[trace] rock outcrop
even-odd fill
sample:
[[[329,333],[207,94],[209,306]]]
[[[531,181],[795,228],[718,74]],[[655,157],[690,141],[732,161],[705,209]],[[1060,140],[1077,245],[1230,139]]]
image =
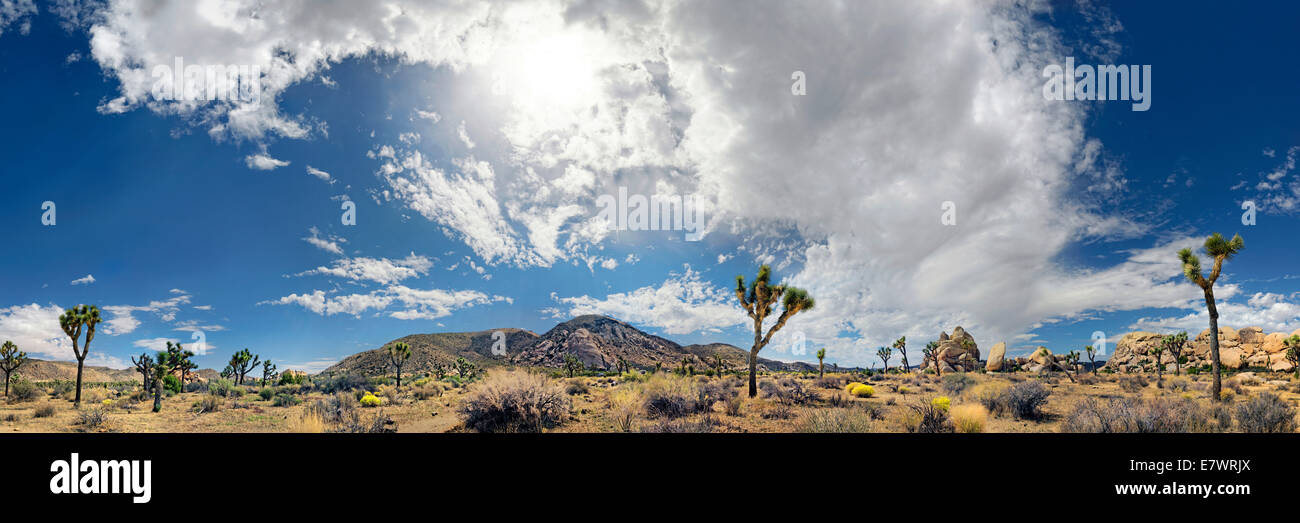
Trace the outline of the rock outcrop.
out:
[[[1004,362],[1006,351],[1006,346],[1005,342],[1000,342],[991,347],[985,369],[990,372],[1001,371],[1004,367]]]
[[[943,372],[972,372],[978,369],[980,362],[980,353],[973,337],[958,325],[950,337],[946,332],[942,333],[938,341],[939,345],[936,350],[936,359],[927,358],[922,362],[921,369],[933,369],[937,363],[939,369]]]
[[[1289,334],[1283,333],[1264,334],[1260,327],[1247,327],[1239,330],[1226,326],[1219,328],[1220,364],[1229,369],[1239,369],[1249,367],[1266,367],[1274,371],[1292,371],[1292,363],[1285,358],[1286,345],[1285,340],[1293,335],[1300,335],[1300,329]],[[1109,358],[1105,367],[1120,372],[1155,372],[1156,358],[1150,351],[1160,345],[1163,335],[1150,332],[1131,332],[1123,336],[1115,346],[1114,354]],[[1189,339],[1181,355],[1188,360],[1182,367],[1196,367],[1210,364],[1210,329],[1206,329],[1193,339]],[[1174,368],[1174,356],[1166,350],[1159,359],[1168,371]]]

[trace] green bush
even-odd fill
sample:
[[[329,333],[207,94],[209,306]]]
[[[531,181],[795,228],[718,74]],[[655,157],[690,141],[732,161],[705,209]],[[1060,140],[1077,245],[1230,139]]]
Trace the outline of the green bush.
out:
[[[1270,392],[1261,392],[1249,400],[1237,406],[1236,413],[1237,424],[1243,432],[1252,433],[1295,433],[1297,426],[1295,408]]]
[[[210,381],[208,385],[208,393],[223,397],[239,397],[243,393],[242,389],[236,387],[232,380],[219,378]]]
[[[274,396],[273,406],[282,407],[288,407],[297,405],[301,403],[301,400],[297,397],[293,395],[285,393],[280,393]]]
[[[182,385],[179,379],[174,375],[169,374],[163,378],[163,388],[167,391],[169,391],[174,394],[179,394],[182,389]]]
[[[10,395],[11,401],[20,402],[31,401],[35,399],[41,392],[35,384],[25,379],[15,379],[10,385]]]
[[[219,397],[211,394],[208,394],[193,403],[190,410],[199,414],[217,412],[221,406],[221,401]]]
[[[268,387],[263,387],[258,394],[261,399],[265,401],[270,400],[275,396],[275,391]]]

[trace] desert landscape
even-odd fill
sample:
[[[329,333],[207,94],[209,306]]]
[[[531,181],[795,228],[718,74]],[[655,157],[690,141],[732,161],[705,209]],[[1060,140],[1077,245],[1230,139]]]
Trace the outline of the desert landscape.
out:
[[[157,412],[138,371],[85,367],[81,408],[74,408],[76,365],[68,362],[28,361],[15,375],[0,413],[0,430],[11,432],[656,432],[686,433],[833,432],[959,433],[1014,432],[1295,432],[1300,383],[1286,354],[1300,334],[1263,334],[1259,328],[1220,328],[1224,370],[1222,392],[1215,398],[1208,362],[1208,330],[1182,342],[1177,358],[1161,341],[1180,337],[1138,332],[1124,335],[1106,364],[1080,361],[1078,353],[1054,354],[1044,347],[1024,357],[1006,358],[1004,343],[995,344],[984,358],[974,337],[959,326],[930,344],[920,365],[849,369],[761,359],[756,367],[757,395],[747,395],[746,351],[727,344],[681,346],[612,318],[583,315],[540,335],[522,329],[411,335],[349,357],[315,376],[288,369],[264,378],[261,369],[244,377],[203,369],[166,379]],[[495,341],[504,339],[508,353],[493,354]],[[402,362],[401,385],[394,361]]]

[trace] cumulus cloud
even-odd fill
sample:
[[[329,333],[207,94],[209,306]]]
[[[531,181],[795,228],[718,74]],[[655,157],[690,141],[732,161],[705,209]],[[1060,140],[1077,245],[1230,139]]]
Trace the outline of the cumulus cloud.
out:
[[[29,33],[30,29],[30,17],[38,12],[33,0],[0,0],[0,35],[3,35],[10,26],[15,26],[19,34],[25,35]]]
[[[27,352],[32,358],[64,360],[74,359],[69,338],[61,330],[58,318],[65,310],[54,304],[44,305],[33,303],[25,305],[17,305],[6,308],[0,308],[0,338],[14,342],[21,350]]]
[[[419,319],[434,319],[448,316],[455,310],[485,304],[511,300],[500,296],[489,296],[481,292],[472,290],[413,289],[402,285],[394,285],[364,294],[328,294],[321,289],[304,294],[294,293],[277,299],[260,302],[259,305],[297,305],[319,315],[330,316],[337,314],[344,314],[358,317],[369,310],[382,311],[395,306],[387,315],[393,318],[406,320]]]
[[[328,267],[320,267],[300,273],[297,276],[316,275],[327,275],[357,281],[371,281],[381,284],[395,283],[408,278],[414,278],[427,273],[432,266],[432,262],[428,258],[412,253],[405,258],[394,260],[383,258],[378,259],[363,257],[337,259]]]
[[[642,287],[629,292],[610,294],[600,299],[589,296],[561,297],[553,293],[552,298],[563,306],[550,309],[553,315],[568,317],[590,314],[608,315],[636,324],[659,328],[668,334],[682,334],[696,332],[716,332],[721,329],[745,324],[748,318],[735,302],[735,298],[729,289],[716,287],[701,279],[700,273],[687,265],[684,272],[670,274],[661,284]]]
[[[245,163],[250,169],[263,170],[270,170],[289,165],[289,162],[276,159],[264,152],[256,154],[245,156]]]
[[[88,274],[84,277],[80,278],[70,281],[70,285],[88,285],[93,283],[96,281],[93,275]]]
[[[1219,326],[1230,326],[1238,329],[1251,326],[1261,327],[1266,333],[1280,332],[1289,334],[1300,328],[1300,295],[1295,294],[1289,295],[1262,292],[1253,294],[1243,303],[1229,299],[1218,299],[1215,304],[1220,314],[1218,322]],[[1162,317],[1143,317],[1133,323],[1130,329],[1167,333],[1177,331],[1186,331],[1193,336],[1202,331],[1208,329],[1208,312],[1201,301],[1197,303],[1198,307],[1187,307],[1196,309],[1183,315]]]

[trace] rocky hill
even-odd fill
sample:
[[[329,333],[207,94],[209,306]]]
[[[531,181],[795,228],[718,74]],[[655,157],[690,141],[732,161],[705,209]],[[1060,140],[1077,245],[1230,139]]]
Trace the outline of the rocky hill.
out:
[[[540,336],[526,330],[509,328],[463,333],[417,334],[394,340],[379,348],[353,355],[326,369],[323,373],[351,372],[374,376],[392,373],[384,350],[389,344],[401,341],[410,344],[413,355],[404,372],[419,373],[430,371],[436,366],[450,364],[460,355],[480,366],[492,366],[506,363],[556,368],[562,367],[566,355],[573,354],[589,369],[614,370],[620,356],[635,368],[648,369],[660,364],[665,368],[676,368],[685,357],[699,372],[709,368],[714,354],[721,354],[728,368],[739,369],[747,366],[748,351],[728,344],[720,343],[682,346],[670,340],[646,333],[620,320],[598,315],[585,315],[561,323]],[[760,368],[766,370],[813,370],[817,366],[804,363],[787,363],[760,358]],[[493,355],[493,332],[506,331],[506,357]]]
[[[1261,327],[1248,327],[1238,330],[1227,326],[1219,328],[1220,361],[1223,366],[1233,369],[1248,367],[1267,367],[1276,371],[1292,371],[1292,365],[1285,357],[1285,340],[1293,335],[1300,335],[1300,329],[1290,333],[1272,333],[1265,335]],[[1105,367],[1126,372],[1155,372],[1155,358],[1148,351],[1161,343],[1162,334],[1148,332],[1132,332],[1124,335],[1116,345],[1114,353],[1108,360]],[[1189,360],[1183,367],[1210,364],[1210,332],[1208,327],[1193,339],[1189,339],[1182,355]],[[1169,369],[1173,368],[1174,356],[1166,351],[1159,359]]]
[[[322,374],[343,373],[357,373],[370,376],[384,375],[392,372],[386,348],[393,343],[404,342],[410,346],[413,355],[402,371],[412,374],[431,372],[435,367],[451,365],[458,357],[463,357],[479,366],[490,366],[508,362],[507,357],[517,347],[530,346],[538,337],[534,332],[513,328],[503,328],[473,332],[415,334],[393,340],[378,348],[351,355],[324,370]],[[504,332],[506,356],[497,356],[492,353],[495,332]]]
[[[59,361],[50,361],[31,359],[14,374],[30,381],[75,380],[77,369],[76,362]],[[140,375],[131,369],[113,369],[108,367],[85,365],[83,369],[83,382],[95,383],[140,380]]]

